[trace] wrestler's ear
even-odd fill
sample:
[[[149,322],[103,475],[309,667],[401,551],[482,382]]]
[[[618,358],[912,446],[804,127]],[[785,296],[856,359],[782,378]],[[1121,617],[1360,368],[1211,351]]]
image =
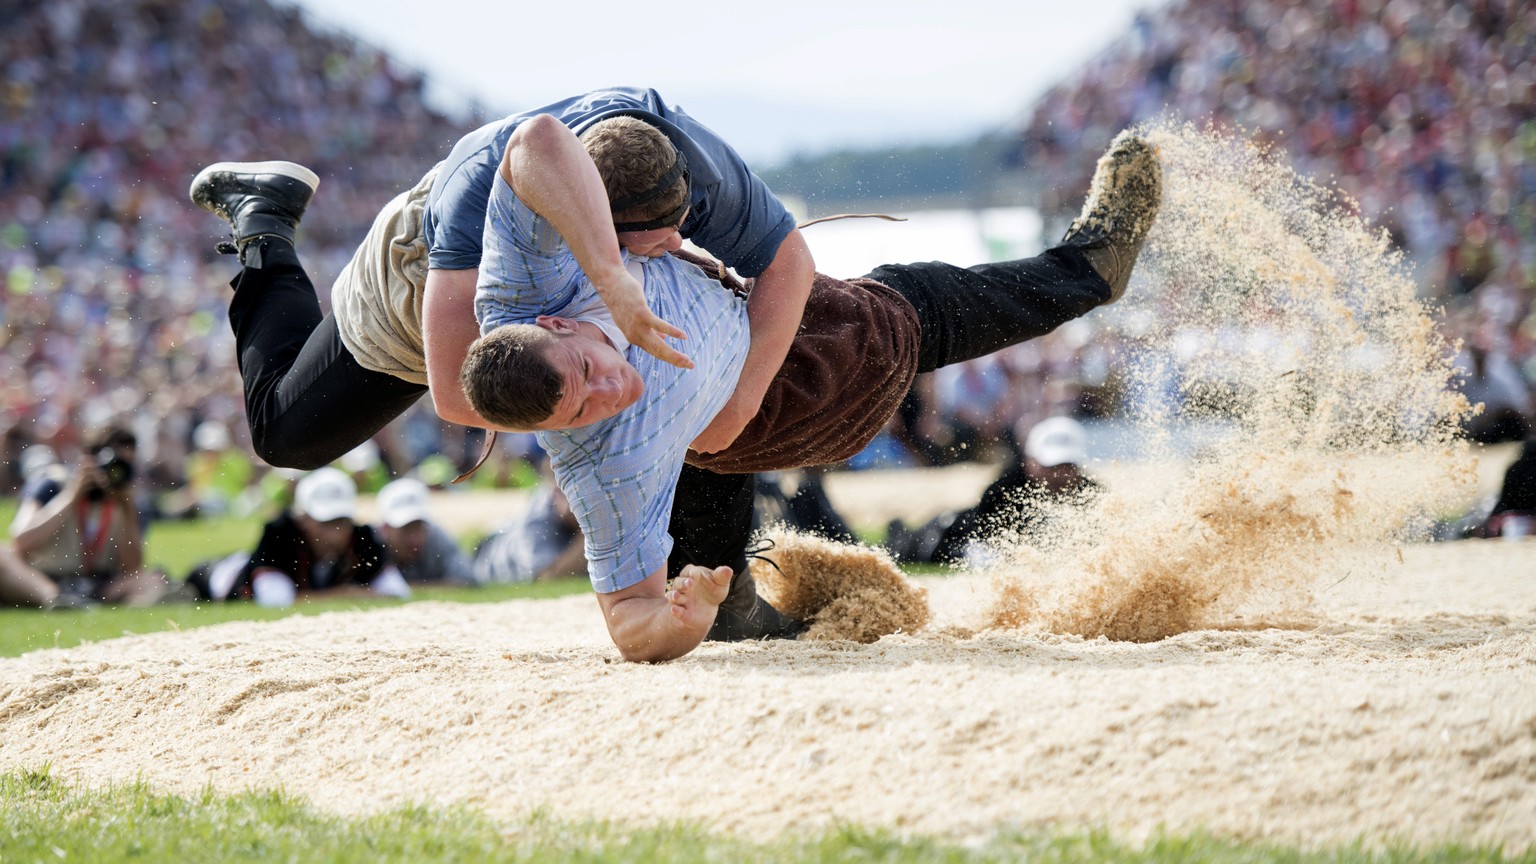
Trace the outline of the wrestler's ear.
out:
[[[552,333],[562,333],[575,332],[574,321],[557,316],[542,315],[535,318],[535,325]]]

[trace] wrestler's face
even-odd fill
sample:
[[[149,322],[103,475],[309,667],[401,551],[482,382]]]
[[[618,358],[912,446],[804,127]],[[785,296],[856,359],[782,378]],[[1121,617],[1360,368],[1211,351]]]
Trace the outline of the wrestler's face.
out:
[[[635,403],[643,393],[643,382],[638,373],[608,341],[594,325],[551,316],[541,316],[535,323],[559,336],[546,350],[545,356],[561,375],[564,383],[562,396],[549,418],[536,428],[547,430],[581,427],[611,417]]]
[[[322,522],[304,514],[296,514],[295,519],[306,542],[314,554],[322,558],[335,558],[345,553],[350,546],[355,525],[351,518],[343,517]]]
[[[621,232],[617,234],[619,245],[634,255],[652,258],[659,257],[669,252],[676,251],[682,247],[682,237],[679,231],[682,219],[678,226],[640,231]],[[686,219],[687,210],[681,218]]]

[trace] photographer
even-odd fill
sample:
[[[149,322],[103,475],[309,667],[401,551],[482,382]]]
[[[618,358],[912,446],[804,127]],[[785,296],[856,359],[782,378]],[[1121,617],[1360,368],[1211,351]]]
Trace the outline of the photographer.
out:
[[[54,583],[56,596],[43,605],[60,605],[59,598],[143,606],[155,602],[168,587],[163,575],[143,568],[142,520],[133,495],[137,443],[132,431],[113,424],[88,437],[86,449],[74,469],[46,474],[29,484],[11,528],[17,558]]]

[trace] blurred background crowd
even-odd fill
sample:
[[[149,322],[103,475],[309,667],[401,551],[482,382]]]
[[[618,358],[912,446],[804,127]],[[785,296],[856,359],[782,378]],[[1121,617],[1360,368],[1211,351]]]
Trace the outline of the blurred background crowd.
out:
[[[1015,166],[1053,176],[1040,207],[1048,225],[1064,226],[1079,206],[1070,191],[1084,188],[1093,168],[1092,159],[1122,127],[1168,115],[1241,128],[1281,149],[1300,174],[1337,184],[1371,223],[1382,226],[1414,265],[1422,295],[1445,308],[1452,336],[1465,344],[1457,365],[1466,371],[1468,396],[1489,406],[1470,431],[1480,441],[1518,440],[1530,431],[1536,375],[1536,37],[1536,5],[1512,0],[1187,0],[1143,14],[1122,41],[1032,106],[1008,158]]]
[[[490,118],[480,108],[449,117],[427,105],[423,76],[352,38],[313,26],[297,9],[260,0],[0,0],[0,392],[0,494],[16,494],[31,468],[78,458],[85,431],[117,418],[137,436],[141,491],[156,518],[230,508],[268,472],[248,449],[233,345],[225,315],[234,263],[212,251],[222,226],[185,200],[188,179],[209,161],[282,157],[307,163],[325,178],[302,235],[306,263],[323,293],[385,201],[411,184],[463,134]],[[1415,261],[1423,295],[1445,306],[1463,348],[1467,392],[1490,406],[1469,432],[1484,441],[1520,440],[1531,432],[1536,356],[1536,6],[1511,0],[1179,0],[1148,10],[1121,40],[1024,111],[1016,142],[997,169],[1047,177],[1038,207],[1051,240],[1076,212],[1096,158],[1118,129],[1168,113],[1246,128],[1282,148],[1301,173],[1334,180]],[[921,378],[892,429],[848,467],[1018,460],[1026,431],[1048,416],[1113,416],[1114,342],[1090,322],[1075,322],[1046,338]],[[345,467],[368,491],[408,472],[438,487],[479,456],[482,435],[440,422],[424,401]],[[535,483],[538,455],[526,437],[508,435],[478,483]]]
[[[286,155],[311,165],[327,180],[306,221],[305,254],[317,286],[328,286],[383,203],[416,178],[480,118],[448,118],[426,106],[421,76],[351,38],[311,28],[297,10],[260,2],[228,3],[211,0],[73,0],[44,4],[4,0],[0,10],[0,176],[0,269],[6,284],[0,307],[0,415],[4,490],[19,488],[24,447],[42,443],[63,459],[78,451],[82,432],[111,418],[129,418],[138,437],[145,478],[156,489],[171,490],[188,483],[189,458],[198,448],[247,450],[240,385],[226,314],[233,263],[214,254],[220,226],[186,200],[186,184],[201,164]],[[416,414],[380,450],[397,473],[434,452],[463,450],[463,434]]]

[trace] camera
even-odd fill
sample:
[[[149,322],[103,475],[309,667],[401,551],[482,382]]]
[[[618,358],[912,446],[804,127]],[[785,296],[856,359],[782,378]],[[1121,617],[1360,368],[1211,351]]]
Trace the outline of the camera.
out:
[[[134,468],[132,463],[120,457],[112,447],[104,447],[97,451],[96,457],[97,465],[105,476],[108,489],[113,490],[121,489],[131,483],[134,477]]]

